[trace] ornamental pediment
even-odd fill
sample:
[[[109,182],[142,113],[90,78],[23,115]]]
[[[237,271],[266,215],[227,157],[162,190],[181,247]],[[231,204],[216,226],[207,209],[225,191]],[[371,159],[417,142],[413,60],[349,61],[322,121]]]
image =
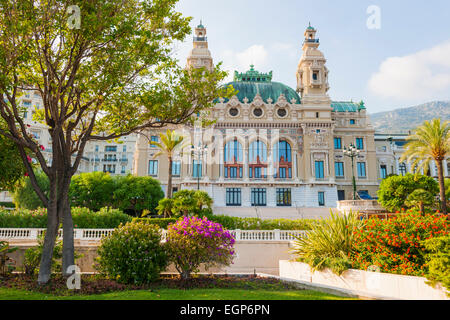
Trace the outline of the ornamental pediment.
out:
[[[234,96],[229,100],[228,105],[229,106],[235,107],[241,104],[240,103],[240,102],[238,98],[236,97],[238,96]]]
[[[253,106],[260,107],[264,105],[265,104],[260,94],[256,94],[256,95],[252,103]]]
[[[285,107],[289,104],[284,94],[281,94],[278,99],[276,103],[277,106],[281,107]],[[293,100],[295,100],[294,98]]]

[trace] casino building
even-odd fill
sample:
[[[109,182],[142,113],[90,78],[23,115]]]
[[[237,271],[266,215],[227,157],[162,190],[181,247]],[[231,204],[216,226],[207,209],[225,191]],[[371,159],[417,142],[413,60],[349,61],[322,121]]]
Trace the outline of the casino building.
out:
[[[375,131],[370,122],[364,103],[333,101],[328,94],[330,86],[328,79],[329,72],[324,54],[319,50],[320,43],[317,37],[317,30],[310,26],[305,31],[301,57],[297,69],[292,71],[297,80],[297,88],[293,89],[286,85],[275,81],[273,72],[260,72],[252,65],[247,72],[235,72],[234,79],[230,84],[239,92],[229,100],[218,99],[210,116],[217,121],[211,128],[190,127],[186,126],[174,128],[191,139],[191,145],[180,153],[172,168],[174,191],[185,189],[200,189],[208,192],[214,200],[215,212],[235,215],[285,217],[326,214],[330,208],[335,208],[338,200],[353,199],[352,179],[355,174],[357,188],[375,196],[379,185],[378,167],[374,135]],[[134,173],[140,176],[152,176],[161,181],[163,188],[167,186],[169,164],[164,156],[153,158],[158,150],[149,145],[149,140],[157,140],[160,132],[155,130],[138,136],[134,161]],[[188,66],[213,68],[214,63],[208,47],[207,30],[202,24],[195,29],[193,48],[187,60]],[[353,160],[345,155],[344,148],[353,145],[359,152]]]

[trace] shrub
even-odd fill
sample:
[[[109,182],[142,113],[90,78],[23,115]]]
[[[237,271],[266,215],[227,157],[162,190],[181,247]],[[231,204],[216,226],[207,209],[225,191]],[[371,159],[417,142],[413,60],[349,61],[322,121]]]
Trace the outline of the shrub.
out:
[[[231,264],[234,257],[234,252],[233,248],[235,240],[229,231],[224,230],[220,224],[209,221],[206,217],[202,219],[195,217],[184,217],[184,218],[169,226],[167,236],[167,247],[170,257],[170,261],[173,262],[182,279],[189,279],[191,274],[199,271],[200,265],[203,263],[207,271],[212,266],[226,266]]]
[[[116,177],[116,188],[114,192],[114,207],[123,211],[130,211],[135,213],[135,215],[140,216],[144,210],[148,210],[153,213],[157,211],[154,209],[158,206],[158,202],[164,197],[164,193],[158,181],[150,177],[137,177],[130,175],[123,177]]]
[[[0,276],[6,276],[10,274],[15,268],[14,264],[16,262],[7,255],[14,252],[19,249],[16,247],[10,247],[9,243],[4,241],[0,241]]]
[[[175,200],[166,198],[160,200],[158,205],[156,208],[158,214],[163,216],[166,218],[170,217],[173,215],[173,211],[174,201]]]
[[[353,244],[355,236],[353,232],[361,228],[362,223],[358,218],[358,214],[351,212],[346,215],[335,214],[331,210],[331,217],[319,223],[311,224],[311,228],[306,237],[300,237],[295,240],[295,249],[291,250],[298,257],[299,261],[307,263],[311,266],[312,270],[321,270],[327,267],[331,269],[334,273],[340,274],[351,266],[349,257],[353,250]]]
[[[435,215],[427,214],[424,216],[417,212],[411,210],[405,213],[399,214],[389,220],[382,220],[375,218],[364,221],[364,226],[355,232],[355,249],[352,255],[352,261],[353,267],[364,270],[371,266],[378,266],[382,272],[407,275],[420,276],[425,276],[427,269],[425,259],[426,249],[421,241],[447,235],[448,233],[448,223],[445,216],[441,217]]]
[[[163,229],[167,230],[167,229],[169,225],[174,223],[178,221],[177,220],[176,218],[151,218],[153,219],[147,218],[135,218],[131,221],[135,223],[141,223],[139,222],[146,224],[156,225]]]
[[[41,208],[36,210],[17,209],[13,211],[7,210],[0,210],[0,228],[47,228],[47,213],[46,209]]]
[[[178,217],[185,216],[193,216],[197,215],[201,216],[205,215],[212,214],[212,209],[213,201],[207,192],[202,191],[186,190],[183,190],[176,192],[172,199],[162,199],[159,203],[157,209],[159,214],[165,216],[171,212],[170,216]]]
[[[24,256],[23,266],[25,274],[29,275],[33,275],[39,271],[39,267],[42,255],[45,233],[43,233],[38,239],[38,246],[30,248],[25,251]],[[61,271],[61,267],[62,249],[63,245],[61,240],[58,240],[55,244],[53,251],[51,271],[54,273]],[[75,254],[75,258],[79,258],[77,254]]]
[[[120,210],[116,209],[108,208],[103,208],[96,212],[89,211],[87,208],[72,208],[73,223],[75,228],[86,229],[113,229],[117,227],[122,224],[126,224],[127,222],[131,222],[132,218]]]
[[[23,209],[34,210],[41,207],[44,207],[42,202],[39,198],[35,192],[33,188],[29,177],[25,177],[17,183],[15,188],[12,194],[13,201],[16,207]],[[48,197],[50,185],[49,180],[46,174],[40,171],[35,172],[35,173],[38,184]]]
[[[86,208],[72,208],[72,214],[74,226],[76,228],[89,229],[110,229],[117,228],[122,223],[130,222],[133,219],[119,210],[115,209],[104,208],[97,212],[93,212]],[[47,228],[47,211],[43,208],[35,210],[18,210],[12,211],[4,210],[0,210],[0,228]]]
[[[401,209],[407,209],[405,202],[410,194],[414,192],[417,189],[422,189],[434,196],[439,192],[439,186],[434,178],[422,175],[407,174],[404,176],[390,176],[382,181],[378,193],[379,201],[381,205],[392,212],[401,211]]]
[[[109,174],[101,172],[95,172],[91,173],[84,173],[74,176],[71,181],[69,195],[70,202],[72,207],[85,207],[97,211],[104,207],[111,207],[113,204],[113,195],[115,188],[115,183],[113,179]]]
[[[428,253],[426,255],[426,262],[428,266],[428,271],[426,276],[432,285],[434,285],[439,282],[448,290],[450,290],[450,235],[448,234],[445,236],[436,238],[432,238],[423,242],[423,244]]]
[[[221,215],[206,215],[208,219],[212,221],[220,224],[227,229],[232,230],[278,230],[309,230],[311,225],[317,222],[317,220],[313,220],[301,219],[297,220],[281,219],[271,219],[265,220],[258,218],[247,218],[233,217]]]
[[[433,195],[427,191],[426,191],[422,189],[416,189],[408,196],[405,202],[405,205],[411,208],[416,207],[420,212],[425,213],[425,206],[430,206],[434,204],[435,200]]]
[[[98,263],[97,267],[100,272],[122,283],[133,284],[144,284],[152,282],[158,279],[161,272],[165,270],[168,260],[165,248],[161,243],[161,229],[155,225],[140,223],[130,223],[121,226],[108,236],[102,239],[101,244],[98,250]]]
[[[0,207],[11,208],[15,208],[15,207],[14,203],[10,202],[0,202]]]

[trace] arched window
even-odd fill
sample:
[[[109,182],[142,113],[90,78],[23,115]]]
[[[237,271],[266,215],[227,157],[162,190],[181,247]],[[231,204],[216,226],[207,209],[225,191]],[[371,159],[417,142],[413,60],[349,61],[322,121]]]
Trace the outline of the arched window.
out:
[[[224,154],[224,174],[225,178],[235,179],[243,177],[243,151],[242,144],[236,139],[231,141],[230,141],[225,145]]]
[[[280,140],[274,147],[274,166],[275,172],[274,177],[281,179],[292,178],[292,149],[289,143],[285,140]]]
[[[249,178],[254,179],[267,179],[267,170],[268,166],[267,161],[267,147],[265,143],[259,140],[256,140],[250,144],[249,151]]]
[[[405,163],[401,163],[399,166],[399,174],[403,176],[405,176],[407,172],[407,167]]]

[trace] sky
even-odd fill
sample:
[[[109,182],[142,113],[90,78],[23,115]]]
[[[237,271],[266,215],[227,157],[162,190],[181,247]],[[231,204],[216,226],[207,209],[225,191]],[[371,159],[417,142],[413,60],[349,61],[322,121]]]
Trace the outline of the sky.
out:
[[[253,63],[256,70],[263,72],[273,71],[273,81],[281,82],[296,89],[296,70],[302,53],[301,49],[305,30],[309,22],[317,29],[321,45],[319,49],[325,54],[329,71],[330,96],[333,101],[365,101],[369,114],[418,105],[425,102],[450,99],[450,0],[409,1],[405,0],[270,0],[180,0],[176,8],[185,16],[193,17],[191,27],[195,28],[201,20],[207,29],[209,47],[215,63],[223,62],[223,69],[230,71],[230,81],[235,70],[245,73]],[[175,53],[183,66],[192,46],[192,37],[188,37],[184,42],[175,44]]]

